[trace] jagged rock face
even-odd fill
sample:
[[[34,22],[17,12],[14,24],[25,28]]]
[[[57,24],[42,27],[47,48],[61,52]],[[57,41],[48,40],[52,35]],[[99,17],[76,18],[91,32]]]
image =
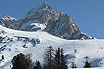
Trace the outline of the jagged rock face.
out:
[[[47,26],[43,23],[38,22],[40,21],[30,21],[26,23],[23,23],[19,30],[26,31],[37,31],[42,30]]]
[[[0,20],[0,24],[5,27],[12,29],[16,29],[15,30],[20,28],[21,24],[21,21],[17,19],[10,16],[5,16],[1,19]]]
[[[34,31],[43,30],[46,26],[46,25],[41,23],[37,21],[30,21],[30,22],[22,24],[21,28],[20,29],[20,30],[27,31]]]
[[[40,6],[29,11],[25,19],[23,19],[23,22],[26,23],[29,21],[37,21],[35,20],[42,22],[40,23],[44,23],[47,24],[50,19],[55,20],[57,20],[59,16],[59,12],[58,14],[56,11],[55,12],[51,6],[49,6],[47,2],[44,2],[44,3],[40,5]]]
[[[37,27],[34,25],[30,25],[26,27],[24,27],[26,28],[22,30],[24,31],[37,31],[42,29],[38,27]]]
[[[89,36],[85,35],[82,33],[81,33],[79,29],[69,15],[65,14],[61,11],[60,14],[58,12],[54,11],[54,9],[50,6],[49,6],[47,2],[44,2],[44,3],[40,5],[40,6],[29,11],[26,17],[22,19],[17,19],[9,16],[5,16],[1,19],[0,20],[0,24],[5,27],[12,29],[26,31],[34,31],[43,30],[55,36],[60,37],[66,39],[80,39],[82,38],[87,39],[91,38]]]
[[[70,39],[74,39],[74,35],[78,33],[80,33],[79,29],[76,25],[71,18],[71,17],[66,14],[64,14],[61,12],[58,20],[55,21],[51,20],[49,22],[46,28],[45,27],[45,31],[46,31],[51,34],[59,37]]]

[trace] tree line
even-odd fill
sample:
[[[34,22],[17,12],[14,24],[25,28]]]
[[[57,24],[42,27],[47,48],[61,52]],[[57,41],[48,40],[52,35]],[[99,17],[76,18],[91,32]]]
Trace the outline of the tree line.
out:
[[[31,54],[23,55],[25,54],[21,53],[13,57],[12,61],[11,59],[12,65],[11,69],[68,69],[67,61],[66,60],[66,56],[64,54],[64,50],[61,48],[59,48],[55,50],[51,47],[53,46],[48,46],[50,47],[47,47],[44,53],[44,63],[42,66],[40,62],[36,60],[36,62],[33,62],[31,58]],[[91,67],[91,63],[88,62],[88,57],[86,57],[86,60],[84,68],[90,68]],[[74,68],[77,68],[76,64],[73,62],[72,61],[72,66],[70,67]]]

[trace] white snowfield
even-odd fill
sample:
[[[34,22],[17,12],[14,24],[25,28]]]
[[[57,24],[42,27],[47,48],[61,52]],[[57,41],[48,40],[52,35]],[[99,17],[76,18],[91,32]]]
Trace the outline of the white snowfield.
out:
[[[11,65],[12,67],[11,60],[13,57],[14,56],[20,53],[29,54],[31,53],[32,55],[32,60],[34,61],[38,60],[42,63],[41,64],[45,63],[43,61],[45,49],[50,46],[52,46],[55,50],[59,47],[64,49],[65,55],[67,56],[68,66],[69,69],[71,68],[71,64],[70,62],[74,61],[78,68],[79,69],[83,68],[85,60],[84,56],[85,57],[88,56],[89,58],[89,62],[91,62],[91,65],[93,69],[104,69],[103,67],[104,65],[104,41],[103,39],[85,40],[67,40],[56,37],[51,35],[47,33],[42,31],[34,32],[30,32],[14,30],[6,28],[0,25],[0,69],[4,68],[5,69],[10,69]],[[4,60],[1,59],[1,56],[4,55]],[[39,43],[36,41],[38,38]],[[75,51],[76,49],[76,53]]]
[[[23,24],[21,28],[19,29],[23,30],[27,30],[26,29],[30,31],[30,29],[34,29],[39,28],[42,30],[46,27],[46,25],[42,23],[41,23],[38,21],[30,21],[28,22]],[[27,28],[30,26],[34,26],[31,28]]]

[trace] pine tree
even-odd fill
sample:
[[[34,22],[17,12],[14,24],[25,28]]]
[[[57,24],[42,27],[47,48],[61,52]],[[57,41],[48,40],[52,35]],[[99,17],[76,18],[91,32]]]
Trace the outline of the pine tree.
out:
[[[35,69],[42,69],[41,66],[41,65],[39,61],[36,61],[35,64],[36,65],[32,68]]]
[[[54,60],[55,67],[56,69],[60,69],[61,67],[61,52],[59,47],[57,51],[56,49],[56,52]]]
[[[88,59],[88,57],[84,57],[86,60],[84,67],[85,68],[91,68],[91,63],[88,62],[89,57]]]
[[[58,69],[67,69],[67,68],[66,59],[65,61],[66,57],[64,55],[63,49],[59,50],[61,49],[59,47],[57,51],[56,49],[56,52],[54,60],[55,68]]]
[[[39,61],[36,63],[36,66],[39,68],[37,69],[41,69],[41,65]]]
[[[11,61],[13,66],[12,69],[32,69],[32,63],[33,65],[31,58],[30,59],[30,54],[26,55],[25,55],[21,53],[19,54],[18,55],[13,57],[12,61]]]
[[[44,68],[49,69],[53,69],[53,56],[54,52],[52,51],[54,51],[52,47],[52,46],[48,47],[47,47],[44,58],[45,66]]]
[[[4,60],[4,55],[2,55],[2,60]]]
[[[86,60],[84,68],[91,68],[91,64],[87,61]]]
[[[66,65],[67,61],[66,63],[66,57],[64,55],[63,49],[61,49],[61,69],[67,69],[67,63]]]

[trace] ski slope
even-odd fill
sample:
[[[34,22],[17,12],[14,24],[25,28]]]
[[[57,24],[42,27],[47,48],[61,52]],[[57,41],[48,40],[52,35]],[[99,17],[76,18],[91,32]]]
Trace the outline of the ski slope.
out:
[[[1,39],[2,38],[4,39],[1,41],[0,42],[0,69],[2,69],[2,66],[5,69],[10,69],[11,64],[11,60],[13,57],[14,56],[20,53],[28,54],[31,53],[32,55],[32,60],[34,61],[38,60],[43,64],[44,53],[46,48],[50,46],[51,46],[55,49],[57,49],[59,47],[64,49],[65,54],[67,57],[68,64],[68,68],[72,67],[70,62],[74,61],[76,64],[78,68],[83,68],[85,59],[83,58],[87,56],[89,57],[89,62],[91,62],[91,66],[96,69],[103,69],[104,63],[104,40],[102,39],[86,40],[67,40],[56,37],[51,35],[47,33],[42,31],[32,32],[21,31],[9,29],[4,27],[0,25],[0,41]],[[1,59],[1,56],[4,55],[4,60]],[[40,42],[38,44],[37,40],[37,38]],[[77,50],[75,53],[74,50]],[[35,45],[34,43],[35,41]]]

